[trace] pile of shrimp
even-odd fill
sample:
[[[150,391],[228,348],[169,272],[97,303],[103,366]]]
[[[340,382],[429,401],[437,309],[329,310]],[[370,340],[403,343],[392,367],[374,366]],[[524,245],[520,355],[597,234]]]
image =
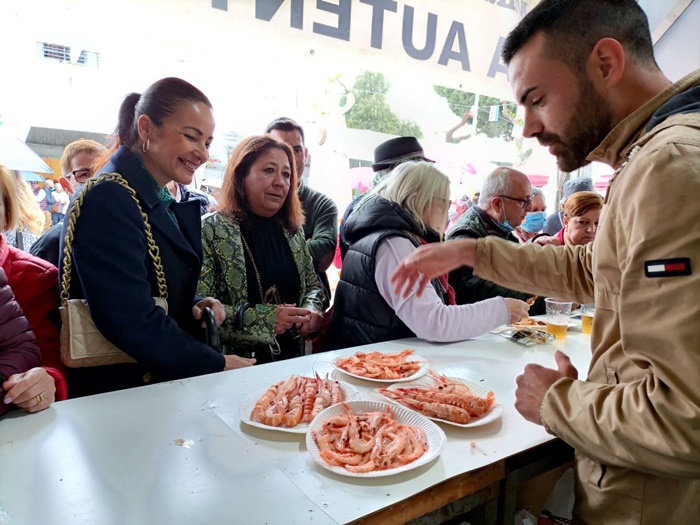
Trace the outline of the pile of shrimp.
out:
[[[395,419],[391,408],[388,404],[385,411],[354,413],[349,405],[342,403],[344,412],[323,422],[321,428],[312,430],[312,437],[318,447],[320,456],[330,466],[340,466],[352,473],[365,473],[396,468],[413,462],[425,454],[428,448],[425,432],[419,427],[399,424]]]
[[[363,352],[358,352],[351,356],[337,359],[336,366],[352,374],[363,377],[377,379],[399,379],[411,376],[417,372],[421,366],[421,362],[411,361],[407,361],[406,358],[414,353],[414,350],[407,349],[397,354],[391,355],[378,352],[365,353]]]
[[[422,386],[396,387],[380,389],[380,393],[428,417],[440,419],[459,424],[466,424],[488,412],[495,401],[495,396],[493,392],[489,392],[485,397],[480,397],[474,394],[466,384],[453,380],[429,370],[433,385]]]
[[[301,423],[308,423],[325,408],[344,401],[344,394],[339,383],[328,378],[322,379],[317,375],[313,377],[308,377],[293,375],[269,388],[256,403],[251,414],[251,420],[270,426],[291,428]]]

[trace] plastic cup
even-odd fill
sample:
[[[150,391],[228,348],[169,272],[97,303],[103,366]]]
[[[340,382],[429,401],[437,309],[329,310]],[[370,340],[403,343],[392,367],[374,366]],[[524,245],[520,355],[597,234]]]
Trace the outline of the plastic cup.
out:
[[[595,304],[589,304],[587,305],[581,305],[582,332],[586,334],[591,334],[592,330],[595,311]]]
[[[554,299],[546,298],[545,300],[546,312],[546,331],[554,335],[558,339],[564,339],[566,335],[573,303]]]

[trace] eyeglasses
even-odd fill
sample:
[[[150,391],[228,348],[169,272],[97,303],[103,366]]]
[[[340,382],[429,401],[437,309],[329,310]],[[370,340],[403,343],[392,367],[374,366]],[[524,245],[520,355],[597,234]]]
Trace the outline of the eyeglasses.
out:
[[[515,201],[520,203],[523,209],[527,209],[531,204],[533,200],[533,197],[529,197],[525,199],[520,199],[512,197],[505,195],[498,195],[499,197],[504,198]]]
[[[86,181],[90,176],[90,169],[78,169],[73,171],[72,170],[71,175],[76,178],[75,179],[77,182],[82,183]]]

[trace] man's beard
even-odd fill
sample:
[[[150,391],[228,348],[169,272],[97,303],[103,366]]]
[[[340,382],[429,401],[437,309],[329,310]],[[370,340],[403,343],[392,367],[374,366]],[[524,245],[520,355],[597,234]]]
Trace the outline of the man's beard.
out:
[[[588,78],[583,74],[579,77],[580,85],[580,95],[567,129],[562,136],[546,133],[538,135],[538,140],[541,144],[554,145],[553,153],[556,157],[559,170],[566,172],[572,172],[590,163],[586,158],[603,140],[612,128],[612,112],[608,103],[596,90]]]

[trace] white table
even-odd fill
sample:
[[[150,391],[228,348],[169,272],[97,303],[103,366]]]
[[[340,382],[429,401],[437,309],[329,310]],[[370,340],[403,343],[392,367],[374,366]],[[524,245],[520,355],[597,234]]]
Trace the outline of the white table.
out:
[[[590,360],[589,336],[570,331],[566,340],[527,349],[492,334],[466,342],[436,345],[413,339],[367,346],[362,350],[415,348],[416,352],[444,370],[459,369],[459,375],[483,384],[495,392],[497,400],[505,406],[502,420],[468,430],[441,423],[448,439],[446,449],[437,460],[411,471],[383,478],[361,479],[339,476],[316,465],[307,453],[303,436],[252,427],[241,422],[237,410],[244,397],[289,375],[332,372],[331,362],[336,356],[354,353],[354,349],[313,355],[282,362],[57,403],[44,412],[31,415],[15,413],[0,420],[0,525],[5,512],[11,524],[172,524],[225,523],[249,524],[306,523],[323,524],[346,523],[375,515],[380,523],[388,523],[389,509],[410,507],[413,518],[444,502],[433,503],[425,491],[449,480],[459,480],[460,491],[470,490],[464,482],[472,472],[491,472],[490,477],[501,475],[503,460],[553,439],[543,428],[527,422],[513,409],[515,378],[528,362],[553,367],[556,347],[567,353],[584,377]],[[379,385],[343,375],[342,379],[354,385],[363,396]]]

